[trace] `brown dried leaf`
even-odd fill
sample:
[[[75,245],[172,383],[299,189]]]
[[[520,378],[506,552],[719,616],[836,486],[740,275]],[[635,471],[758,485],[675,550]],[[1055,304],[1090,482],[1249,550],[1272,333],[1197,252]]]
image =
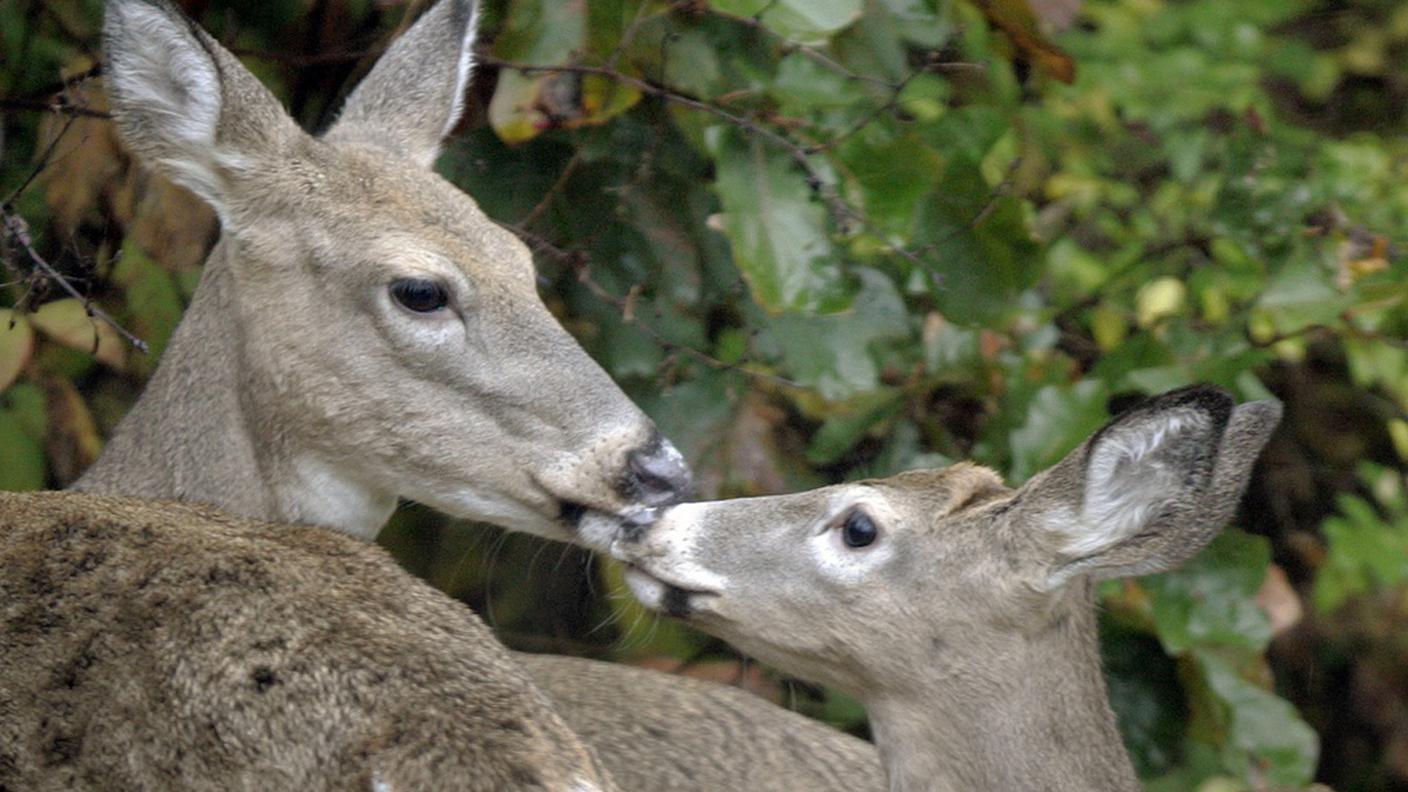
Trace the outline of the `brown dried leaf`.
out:
[[[84,117],[69,119],[50,114],[41,122],[39,148],[42,152],[57,135],[63,135],[42,172],[46,200],[54,212],[55,221],[68,233],[73,233],[85,222],[101,224],[110,219],[127,229],[129,235],[169,271],[181,271],[199,266],[216,238],[217,224],[213,211],[192,193],[141,167],[124,148],[110,120]],[[93,110],[107,111],[107,100],[99,83],[88,83],[72,101]]]
[[[102,443],[90,411],[73,384],[65,378],[50,376],[43,379],[49,418],[45,449],[54,474],[63,487],[74,481],[97,458],[102,448]]]
[[[976,4],[991,24],[1004,32],[1016,48],[1020,51],[1035,65],[1059,81],[1069,84],[1074,81],[1076,65],[1073,59],[1048,39],[1039,31],[1037,17],[1027,0],[975,0]]]
[[[89,315],[83,303],[74,297],[46,303],[28,317],[31,323],[48,338],[78,351],[93,354],[97,360],[116,370],[122,370],[125,362],[125,347],[121,338],[111,326]]]
[[[0,309],[0,391],[4,391],[17,379],[31,358],[34,346],[32,329],[27,320],[10,309]]]
[[[1303,606],[1299,596],[1289,582],[1284,570],[1276,564],[1271,564],[1263,583],[1255,598],[1256,603],[1267,615],[1271,623],[1273,636],[1278,635],[1299,623],[1303,616]]]

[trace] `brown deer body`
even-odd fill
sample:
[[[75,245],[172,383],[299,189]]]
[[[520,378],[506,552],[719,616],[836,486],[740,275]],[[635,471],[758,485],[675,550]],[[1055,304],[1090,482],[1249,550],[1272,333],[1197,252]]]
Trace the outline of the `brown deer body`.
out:
[[[380,549],[336,532],[312,527],[250,522],[202,506],[66,493],[0,494],[0,635],[0,788],[15,790],[295,790],[584,792],[614,788],[593,757],[471,611],[405,573]]]

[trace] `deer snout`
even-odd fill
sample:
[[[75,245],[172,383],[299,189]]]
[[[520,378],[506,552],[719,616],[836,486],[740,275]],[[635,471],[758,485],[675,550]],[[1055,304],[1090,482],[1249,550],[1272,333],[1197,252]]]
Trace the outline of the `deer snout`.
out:
[[[620,493],[631,501],[651,506],[662,506],[679,502],[689,494],[692,484],[692,477],[688,466],[680,452],[667,440],[656,433],[647,444],[630,452],[627,458],[626,470],[619,484]]]

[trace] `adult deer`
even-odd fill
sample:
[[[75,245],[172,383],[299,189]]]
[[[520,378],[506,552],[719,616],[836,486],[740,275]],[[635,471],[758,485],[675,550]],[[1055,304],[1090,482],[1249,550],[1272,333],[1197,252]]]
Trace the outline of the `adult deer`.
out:
[[[1203,548],[1230,518],[1245,487],[1253,463],[1280,418],[1279,403],[1264,401],[1235,406],[1227,393],[1204,387],[1169,393],[1117,418],[1056,465],[1013,491],[989,470],[968,464],[780,496],[675,506],[650,528],[627,527],[615,544],[616,555],[633,565],[626,578],[642,603],[679,617],[791,672],[847,690],[865,703],[893,791],[1134,790],[1139,787],[1108,704],[1099,661],[1093,591],[1096,580],[1167,571]],[[590,530],[614,531],[604,520]]]
[[[109,0],[105,25],[108,91],[122,137],[144,161],[215,207],[223,228],[193,301],[150,384],[96,463],[74,486],[79,491],[206,503],[247,518],[326,525],[366,539],[375,536],[399,497],[413,498],[448,512],[562,540],[577,540],[575,521],[588,509],[633,519],[677,498],[689,481],[683,460],[550,315],[536,293],[532,261],[524,246],[430,169],[442,137],[456,124],[471,66],[476,7],[468,0],[442,0],[394,44],[349,98],[338,121],[320,138],[303,133],[241,63],[164,0]],[[752,789],[785,788],[785,771],[801,763],[842,788],[878,788],[879,764],[869,746],[734,691],[626,668],[558,658],[519,657],[582,732],[601,736],[604,762],[644,788],[716,788],[722,779]],[[271,605],[250,618],[294,619],[299,611]],[[310,593],[276,586],[267,595],[296,601]],[[32,726],[47,715],[38,707],[21,713]]]

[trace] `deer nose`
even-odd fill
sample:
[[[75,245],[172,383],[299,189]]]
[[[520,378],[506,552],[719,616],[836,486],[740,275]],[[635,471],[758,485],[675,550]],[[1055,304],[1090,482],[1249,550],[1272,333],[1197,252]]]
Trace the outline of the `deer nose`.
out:
[[[670,442],[657,435],[647,444],[632,451],[628,456],[625,474],[621,483],[622,493],[631,500],[651,506],[668,505],[682,500],[689,492],[691,485],[691,473],[682,455]]]

